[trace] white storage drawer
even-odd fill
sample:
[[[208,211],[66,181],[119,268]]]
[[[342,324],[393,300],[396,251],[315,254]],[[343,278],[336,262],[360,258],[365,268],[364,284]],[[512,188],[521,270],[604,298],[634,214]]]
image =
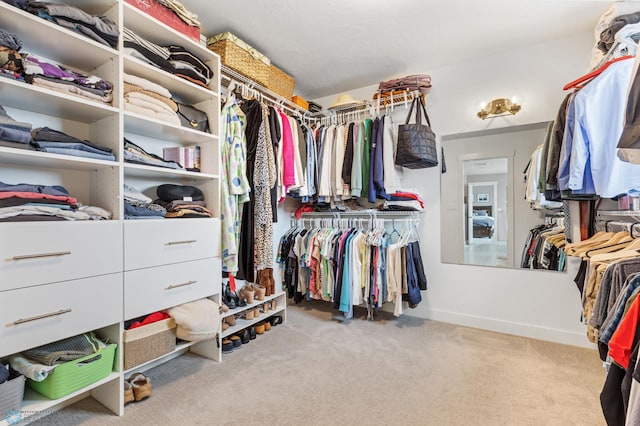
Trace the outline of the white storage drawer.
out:
[[[127,221],[124,225],[124,269],[128,271],[142,268],[220,256],[220,219],[166,219],[165,220]]]
[[[89,278],[7,291],[0,293],[2,304],[0,311],[0,357],[109,325],[122,321],[122,273],[118,273]]]
[[[206,259],[124,272],[124,319],[127,320],[215,294],[219,293],[221,277],[221,262],[219,257]]]
[[[117,221],[51,222],[0,223],[0,291],[113,273],[121,271],[123,263],[121,254],[122,240],[122,224]]]

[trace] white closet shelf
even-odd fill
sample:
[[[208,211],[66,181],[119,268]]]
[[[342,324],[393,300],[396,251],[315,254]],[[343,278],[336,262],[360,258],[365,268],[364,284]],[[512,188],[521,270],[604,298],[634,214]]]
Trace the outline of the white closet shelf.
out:
[[[53,168],[59,169],[60,168],[75,170],[85,170],[89,171],[94,170],[115,168],[119,166],[118,161],[109,161],[57,154],[6,147],[0,147],[0,163],[34,167]]]
[[[278,306],[276,309],[267,313],[263,313],[257,318],[250,320],[241,319],[241,318],[236,319],[236,325],[232,326],[225,330],[221,334],[221,339],[237,333],[238,332],[257,323],[264,321],[272,316],[277,315],[284,312],[286,308],[285,306]]]
[[[212,96],[217,96],[217,93],[192,82],[155,67],[140,60],[129,56],[124,56],[124,69],[125,73],[137,76],[154,82],[164,87],[171,92],[173,98],[177,99],[184,103],[193,104],[205,101],[210,100]]]
[[[124,174],[127,177],[156,178],[166,180],[183,180],[188,179],[202,181],[208,181],[218,179],[219,176],[205,173],[194,172],[151,166],[137,164],[125,163]]]
[[[72,399],[113,380],[118,380],[120,373],[118,372],[112,372],[109,376],[99,381],[61,398],[55,400],[51,400],[40,394],[32,390],[25,385],[25,389],[24,398],[20,409],[23,419],[33,416],[37,416],[41,413],[49,414],[47,413],[56,409],[67,401],[70,403]],[[3,418],[0,424],[0,426],[8,425],[9,423]]]
[[[285,294],[281,291],[266,297],[262,301],[254,300],[254,303],[244,306],[232,309],[222,314],[221,317],[223,319],[230,316],[234,315],[259,306],[265,302],[270,301],[279,297]]]
[[[125,377],[135,372],[142,372],[146,371],[179,355],[187,351],[191,347],[201,342],[198,342],[183,341],[175,345],[177,346],[173,351],[169,352],[151,360],[145,362],[136,366],[124,371]]]
[[[0,1],[0,27],[16,35],[23,43],[22,53],[29,53],[47,58],[55,58],[55,61],[80,70],[90,71],[110,61],[117,62],[119,53],[115,50],[80,34],[67,29]],[[83,52],[79,56],[78,52]]]
[[[70,95],[22,82],[3,78],[0,82],[0,105],[7,106],[82,122],[91,123],[110,116],[118,115],[118,110],[110,105],[104,104],[77,96]]]
[[[132,30],[141,37],[160,45],[179,45],[185,48],[197,56],[204,60],[217,57],[215,53],[205,47],[201,46],[198,42],[180,33],[163,23],[135,7],[125,2],[123,5],[125,27]]]
[[[124,120],[125,132],[139,135],[166,141],[179,142],[184,144],[207,143],[218,141],[218,136],[181,126],[170,124],[157,119],[147,117],[143,115],[127,111],[124,111]]]

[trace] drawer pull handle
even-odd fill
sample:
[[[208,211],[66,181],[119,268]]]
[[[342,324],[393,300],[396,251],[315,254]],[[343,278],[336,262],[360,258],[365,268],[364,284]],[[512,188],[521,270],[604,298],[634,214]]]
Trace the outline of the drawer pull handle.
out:
[[[69,251],[61,251],[63,252],[44,253],[40,254],[24,255],[14,256],[10,259],[16,261],[23,260],[40,258],[55,257],[69,255],[72,253]]]
[[[184,283],[172,285],[169,285],[169,286],[165,288],[166,291],[181,287],[188,286],[195,284],[198,281],[192,280],[191,280]]]
[[[179,245],[186,244],[190,244],[195,243],[198,241],[196,240],[185,240],[183,241],[178,241],[168,242],[164,244],[167,246]]]
[[[57,316],[64,314],[69,313],[73,310],[69,309],[63,309],[56,312],[49,313],[36,316],[24,319],[19,319],[13,322],[14,325],[17,325],[29,322],[47,318]]]

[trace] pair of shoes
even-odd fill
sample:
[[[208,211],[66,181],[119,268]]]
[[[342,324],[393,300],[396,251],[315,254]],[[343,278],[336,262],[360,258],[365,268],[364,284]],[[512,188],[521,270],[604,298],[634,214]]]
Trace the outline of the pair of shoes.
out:
[[[271,316],[273,317],[269,318],[269,323],[270,321],[271,326],[276,326],[282,323],[282,318],[283,317],[275,315],[277,316]]]
[[[240,337],[242,344],[246,344],[250,342],[251,338],[249,329],[247,328],[238,333],[239,338]]]
[[[264,323],[257,323],[255,326],[255,332],[260,335],[265,333],[265,327]]]
[[[145,375],[141,373],[134,373],[125,381],[131,386],[134,399],[135,403],[141,401],[151,396],[152,392],[152,388],[150,378]],[[125,383],[125,405],[127,402],[127,386]],[[132,402],[130,398],[128,402]]]
[[[272,327],[272,326],[269,320],[266,320],[261,322],[258,324],[264,326],[264,331],[270,331]]]
[[[124,382],[124,405],[126,405],[131,402],[135,402],[135,398],[133,390],[131,383],[126,380]]]
[[[255,291],[252,287],[251,285],[245,285],[239,292],[238,290],[238,295],[240,298],[245,300],[247,304],[251,304],[254,303]]]
[[[245,310],[244,318],[247,320],[253,320],[254,318],[254,309],[250,309],[246,311]]]
[[[229,283],[224,283],[224,288],[222,292],[222,300],[224,304],[228,306],[228,308],[233,309],[239,307],[243,307],[247,304],[245,300],[240,298],[236,293],[232,291]]]
[[[240,337],[237,335],[233,335],[229,337],[229,339],[233,345],[233,350],[237,349],[241,347],[243,343],[241,337]]]
[[[269,296],[275,294],[275,280],[273,277],[273,268],[265,268],[265,269],[257,271],[256,283],[259,284],[265,288],[265,296]]]
[[[226,338],[222,340],[222,352],[224,353],[228,353],[232,352],[234,348],[234,344],[231,340],[231,339]]]

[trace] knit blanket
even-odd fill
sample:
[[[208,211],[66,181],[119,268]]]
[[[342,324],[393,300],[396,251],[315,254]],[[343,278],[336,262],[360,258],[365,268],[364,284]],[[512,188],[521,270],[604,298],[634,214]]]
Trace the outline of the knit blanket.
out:
[[[50,366],[75,360],[94,353],[106,347],[105,343],[98,339],[93,332],[68,338],[22,352],[24,356],[37,363]]]

